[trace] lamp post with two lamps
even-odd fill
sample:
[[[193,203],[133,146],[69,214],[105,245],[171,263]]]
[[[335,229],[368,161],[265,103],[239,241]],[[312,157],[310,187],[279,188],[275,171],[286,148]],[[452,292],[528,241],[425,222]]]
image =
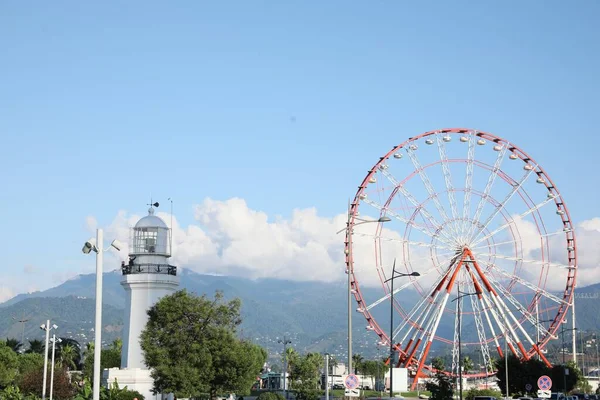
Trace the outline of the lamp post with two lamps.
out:
[[[62,341],[61,339],[56,337],[57,336],[53,334],[53,336],[51,340],[52,344],[52,360],[50,386],[49,394],[50,400],[54,399],[53,398],[53,387],[54,378],[55,356],[55,349],[56,343],[61,343]]]
[[[45,400],[46,396],[47,376],[48,351],[49,343],[49,335],[51,330],[55,330],[59,327],[56,324],[50,325],[50,320],[47,320],[46,324],[43,324],[39,327],[46,332],[45,345],[44,369],[43,377],[42,400]]]
[[[102,296],[103,264],[103,252],[110,249],[103,250],[103,230],[98,228],[95,241],[91,239],[84,243],[82,250],[83,254],[88,254],[92,251],[96,253],[96,289],[95,312],[95,326],[94,331],[95,335],[93,385],[93,400],[99,400],[100,394],[100,368],[101,348],[102,344],[101,340],[102,320]],[[122,243],[117,240],[112,240],[111,247],[119,251],[123,248]]]
[[[395,268],[396,260],[394,260],[393,268],[391,277],[385,280],[384,283],[390,281],[391,281],[390,298],[390,333],[389,337],[390,345],[390,356],[389,360],[390,370],[390,381],[389,394],[390,400],[393,396],[393,358],[394,353],[393,344],[393,321],[394,287],[394,282],[395,278],[404,277],[409,277],[411,276],[416,277],[420,276],[420,272],[404,273],[396,272]]]
[[[452,300],[452,302],[457,301],[458,333],[458,360],[459,382],[459,399],[462,400],[463,398],[463,391],[462,368],[462,354],[461,345],[462,347],[461,338],[461,325],[462,319],[461,304],[461,299],[468,296],[478,295],[482,292],[477,292],[471,293],[461,292],[459,287],[458,292],[458,296]]]
[[[352,252],[352,245],[351,241],[352,233],[350,228],[351,220],[351,209],[349,205],[348,210],[348,218],[346,227],[335,233],[338,234],[345,231],[346,233],[346,242],[347,246],[346,250],[347,262],[347,270],[346,270],[348,277],[347,283],[348,297],[348,374],[352,374],[352,294],[352,278],[351,274]],[[368,220],[355,217],[353,219],[359,221],[358,223],[354,223],[352,227],[368,223],[382,223],[391,221],[390,217],[383,216],[376,220]]]

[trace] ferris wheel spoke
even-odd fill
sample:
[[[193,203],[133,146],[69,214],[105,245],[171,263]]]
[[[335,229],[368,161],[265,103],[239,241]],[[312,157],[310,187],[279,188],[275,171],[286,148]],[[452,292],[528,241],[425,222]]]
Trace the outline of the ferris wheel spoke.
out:
[[[515,316],[514,314],[502,299],[503,298],[499,298],[500,302],[504,307],[507,313],[512,320],[514,324],[532,347],[539,355],[545,364],[549,367],[551,367],[551,365],[546,358],[541,352],[536,344],[520,322]],[[527,314],[531,315],[525,310],[523,310],[523,306],[514,298],[510,292],[506,291],[501,285],[497,284],[496,286],[503,291],[507,299],[512,302],[514,301],[513,305],[521,312],[523,316],[527,318]],[[520,340],[516,342],[522,354],[525,359],[530,359],[529,353],[525,349],[522,344]],[[537,322],[534,320],[532,323],[533,326],[537,328]],[[516,334],[514,338],[518,338]]]
[[[473,218],[474,221],[479,221],[485,204],[487,200],[490,196],[491,190],[496,179],[506,152],[507,146],[502,146],[498,153],[497,157],[493,166],[492,171],[489,176],[483,194],[480,199],[477,206],[476,211]],[[466,236],[470,238],[476,225],[471,225],[468,230]]]
[[[493,247],[504,246],[502,245],[512,244],[516,246],[518,244],[514,241],[516,240],[507,240],[509,241],[499,242],[493,242]],[[479,246],[475,247],[472,247],[474,246],[469,247],[472,251],[477,250],[485,249],[490,247],[490,245],[486,245],[488,244]]]
[[[528,311],[526,307],[521,304],[512,294],[512,293],[497,281],[489,276],[490,281],[499,291],[503,293],[504,297],[514,306],[517,311],[535,327],[537,326],[537,321],[535,317]]]
[[[394,186],[418,211],[422,216],[434,226],[437,232],[439,232],[446,237],[446,239],[451,241],[453,239],[442,231],[439,223],[431,214],[424,205],[419,202],[404,186],[401,182],[400,182],[386,169],[381,169],[382,173]],[[436,202],[439,203],[438,197],[433,197],[434,203]]]
[[[494,210],[479,229],[475,233],[470,236],[469,241],[472,242],[472,239],[480,235],[488,226],[491,222],[506,206],[506,205],[510,200],[518,191],[522,186],[531,174],[537,167],[537,165],[530,170],[528,170],[517,184],[512,186],[512,189],[506,197],[496,206]]]
[[[388,209],[377,203],[365,197],[362,201],[381,211],[385,211],[386,215],[391,216],[400,221],[406,225],[411,226],[428,236],[436,239],[448,245],[452,244],[445,239],[441,238],[436,232],[431,232],[425,225],[425,229],[422,225],[417,224],[413,221],[409,220],[397,213],[392,210]]]
[[[466,163],[466,171],[465,186],[463,208],[463,212],[460,239],[463,244],[467,239],[466,235],[468,228],[470,218],[470,209],[471,193],[473,189],[472,186],[475,156],[475,139],[473,132],[469,132],[468,141],[468,151]]]
[[[406,288],[412,286],[414,283],[428,275],[442,265],[444,263],[440,263],[433,266],[424,271],[420,272],[420,275],[415,277],[411,277],[411,281],[403,284],[398,288],[395,288],[393,293],[395,295]],[[367,311],[387,300],[392,296],[389,292],[377,300],[366,307]],[[437,285],[440,280],[444,278],[443,275],[438,278]]]
[[[478,294],[477,296],[470,296],[470,300],[476,327],[481,350],[482,357],[486,368],[489,364],[490,356],[489,352],[488,341],[486,337],[485,330],[483,322],[481,318],[482,311],[479,306],[481,301]],[[482,289],[476,287],[475,283],[471,280],[467,280],[469,288],[472,293],[480,293]],[[469,277],[472,277],[469,272]]]
[[[512,275],[497,266],[493,263],[485,263],[490,267],[506,277],[511,280],[513,280],[530,289],[536,293],[545,297],[559,304],[569,305],[569,302],[554,295],[516,275]]]
[[[478,240],[476,236],[473,245],[473,247],[507,228],[513,224],[518,220],[538,210],[545,205],[553,201],[555,197],[553,196],[548,198],[542,202],[532,207],[521,214],[515,217],[511,218],[512,219],[487,235],[479,239]]]
[[[420,242],[416,241],[412,241],[394,238],[391,238],[376,234],[363,233],[359,232],[355,232],[354,235],[371,238],[384,241],[396,242],[397,243],[411,245],[419,247],[430,248],[436,249],[437,248],[448,250],[451,249],[446,246],[442,246],[430,243]]]
[[[453,220],[458,220],[458,209],[455,194],[455,190],[452,181],[451,171],[450,171],[447,153],[443,134],[439,132],[436,137],[438,147],[438,151],[440,156],[443,174],[451,210]]]
[[[541,260],[537,260],[529,259],[518,257],[506,256],[498,254],[486,253],[477,253],[478,256],[486,256],[493,257],[497,259],[512,261],[529,264],[535,264],[544,267],[551,267],[565,269],[572,269],[573,266],[557,263]]]
[[[433,202],[440,216],[444,222],[452,232],[454,235],[458,235],[458,233],[454,228],[453,224],[450,223],[450,219],[447,214],[445,209],[439,201],[438,194],[435,190],[425,170],[422,166],[415,151],[410,148],[406,149],[410,159],[418,173],[425,188]]]

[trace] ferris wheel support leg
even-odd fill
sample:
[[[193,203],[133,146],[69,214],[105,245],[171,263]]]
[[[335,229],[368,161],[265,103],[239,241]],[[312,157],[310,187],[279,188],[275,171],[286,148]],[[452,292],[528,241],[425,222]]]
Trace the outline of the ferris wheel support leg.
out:
[[[415,390],[419,378],[424,365],[431,346],[432,342],[433,341],[429,340],[425,348],[417,369],[413,382],[411,386],[411,390]]]
[[[415,344],[410,354],[407,358],[405,363],[405,367],[408,367],[411,363],[418,348],[422,340],[419,338]]]
[[[533,347],[537,353],[540,357],[547,367],[552,368],[552,365],[543,354],[541,350],[538,345],[534,344]]]
[[[412,344],[414,340],[411,338],[408,343],[405,347],[399,359],[399,363],[400,363],[404,362],[407,358],[408,352],[408,350]]]

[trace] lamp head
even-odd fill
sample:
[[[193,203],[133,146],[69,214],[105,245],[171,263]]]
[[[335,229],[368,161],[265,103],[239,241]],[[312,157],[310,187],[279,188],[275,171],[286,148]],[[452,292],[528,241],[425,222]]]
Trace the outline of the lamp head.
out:
[[[52,327],[52,329],[56,329],[59,327],[55,324],[53,324]]]
[[[39,329],[46,330],[46,325],[45,324],[41,324],[40,327],[41,328]]]
[[[95,239],[92,238],[90,239],[84,243],[82,250],[82,251],[84,254],[88,254],[92,251],[97,252],[97,249],[95,243]]]
[[[118,240],[116,239],[111,242],[111,246],[118,251],[119,251],[124,248],[124,245]]]
[[[409,275],[409,276],[413,276],[416,277],[420,276],[420,273],[415,271],[410,274]]]
[[[380,217],[378,220],[378,222],[390,222],[391,220],[392,219],[386,216],[383,217]]]

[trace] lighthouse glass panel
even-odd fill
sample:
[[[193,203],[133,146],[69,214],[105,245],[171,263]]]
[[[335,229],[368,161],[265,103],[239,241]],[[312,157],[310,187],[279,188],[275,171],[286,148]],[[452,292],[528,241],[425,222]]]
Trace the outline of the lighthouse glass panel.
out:
[[[134,228],[133,243],[132,254],[162,254],[166,255],[169,254],[168,247],[168,229],[153,227],[144,227],[140,228]]]

